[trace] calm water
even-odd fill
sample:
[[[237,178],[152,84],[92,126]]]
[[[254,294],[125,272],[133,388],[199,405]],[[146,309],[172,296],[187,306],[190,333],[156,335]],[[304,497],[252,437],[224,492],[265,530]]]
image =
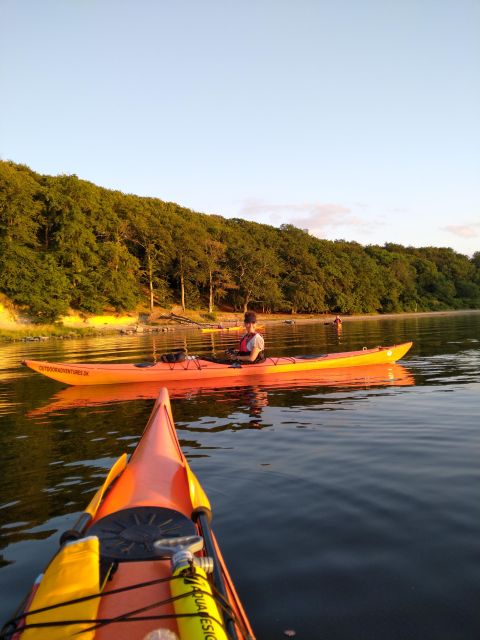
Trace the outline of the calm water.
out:
[[[182,446],[213,502],[215,528],[226,558],[259,640],[281,639],[286,628],[295,630],[299,639],[340,640],[474,640],[480,636],[480,464],[480,313],[467,315],[345,323],[341,336],[324,324],[267,327],[265,333],[269,354],[323,353],[414,340],[414,347],[394,373],[347,380],[300,381],[270,388],[262,385],[212,390],[173,391],[172,406]],[[234,343],[234,336],[202,335],[188,330],[159,335],[11,344],[0,346],[0,447],[2,480],[0,484],[0,618],[7,618],[58,545],[59,532],[70,527],[117,456],[135,446],[153,405],[154,390],[118,389],[91,394],[75,392],[18,366],[23,357],[72,361],[143,361],[158,353],[187,344],[191,353],[219,352]]]

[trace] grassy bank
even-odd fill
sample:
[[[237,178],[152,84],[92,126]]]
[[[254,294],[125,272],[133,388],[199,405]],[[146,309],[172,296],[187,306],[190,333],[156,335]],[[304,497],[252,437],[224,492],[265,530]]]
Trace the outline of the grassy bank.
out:
[[[79,328],[73,329],[61,326],[45,324],[46,325],[30,325],[24,326],[20,325],[15,328],[0,328],[0,341],[5,341],[9,342],[16,341],[31,341],[48,339],[52,338],[61,339],[68,339],[77,337],[94,336],[102,335],[106,332],[97,330],[90,328]]]

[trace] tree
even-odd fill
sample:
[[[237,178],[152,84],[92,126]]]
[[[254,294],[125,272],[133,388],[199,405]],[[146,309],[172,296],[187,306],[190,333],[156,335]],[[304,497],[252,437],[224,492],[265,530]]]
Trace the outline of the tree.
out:
[[[149,308],[153,311],[155,299],[164,298],[168,287],[166,283],[168,267],[172,261],[174,253],[173,242],[168,226],[162,220],[162,203],[152,201],[148,199],[141,200],[131,196],[125,197],[115,206],[123,213],[122,217],[127,221],[127,227],[125,237],[132,253],[137,257],[141,267],[140,274],[142,283],[146,284],[148,290]]]
[[[37,235],[40,224],[40,218],[42,207],[39,199],[42,189],[41,185],[33,179],[29,172],[24,171],[22,167],[17,168],[12,163],[0,162],[0,240],[5,247],[12,245],[24,245],[32,247],[38,247]]]
[[[174,233],[175,241],[173,245],[174,263],[173,272],[179,284],[182,310],[186,310],[186,292],[188,288],[192,291],[191,284],[197,283],[201,280],[200,267],[204,255],[202,255],[202,247],[206,239],[206,234],[202,227],[195,219],[191,219],[183,215],[178,215],[174,223]]]
[[[215,290],[219,288],[220,283],[224,282],[223,278],[225,271],[222,267],[222,263],[225,257],[226,251],[226,245],[209,237],[206,237],[203,244],[203,261],[208,289],[208,307],[209,313],[212,313],[214,308],[214,298]]]
[[[306,233],[291,225],[281,225],[280,230],[280,240],[278,252],[282,261],[281,280],[281,287],[285,301],[290,307],[292,313],[303,312],[320,312],[325,310],[325,291],[322,272],[313,253],[311,253],[312,238]]]
[[[240,242],[229,248],[229,259],[233,265],[233,277],[237,287],[236,293],[245,313],[250,304],[256,301],[265,302],[280,301],[282,298],[278,283],[278,277],[280,270],[280,263],[273,249],[262,247],[257,247],[247,242]]]
[[[28,308],[30,312],[38,321],[47,322],[53,321],[60,315],[67,311],[70,300],[68,279],[56,263],[53,256],[46,254],[39,254],[29,247],[13,244],[0,254],[0,290],[18,305]]]
[[[0,161],[0,290],[40,318],[53,317],[64,311],[67,304],[78,310],[100,312],[107,308],[122,310],[134,308],[142,295],[147,296],[151,311],[156,301],[165,304],[178,296],[183,308],[207,303],[210,313],[216,304],[222,303],[245,309],[252,304],[266,310],[289,310],[294,313],[327,311],[354,313],[480,307],[480,251],[469,258],[450,249],[431,247],[415,248],[392,244],[365,247],[353,242],[320,240],[291,225],[283,225],[278,229],[267,225],[197,213],[174,203],[107,190],[73,176],[43,176],[22,165]]]

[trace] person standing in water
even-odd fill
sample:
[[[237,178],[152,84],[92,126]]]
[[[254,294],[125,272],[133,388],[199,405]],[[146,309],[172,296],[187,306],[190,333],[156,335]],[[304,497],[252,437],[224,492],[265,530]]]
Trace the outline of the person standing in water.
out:
[[[263,336],[257,332],[256,327],[257,318],[254,312],[250,311],[245,313],[244,319],[244,323],[246,331],[245,335],[241,338],[238,350],[227,350],[226,354],[228,359],[235,362],[250,364],[256,364],[265,360],[265,354],[264,352],[265,344]]]
[[[334,320],[333,323],[334,325],[338,327],[342,325],[342,321],[340,317],[337,315]]]

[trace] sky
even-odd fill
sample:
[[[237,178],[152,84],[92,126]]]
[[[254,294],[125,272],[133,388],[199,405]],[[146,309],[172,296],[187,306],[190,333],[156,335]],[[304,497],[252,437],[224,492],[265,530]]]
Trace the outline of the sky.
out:
[[[448,246],[468,256],[480,249],[480,0],[129,0],[0,0],[0,159],[24,164],[45,175],[75,174],[100,186],[174,202],[197,211],[277,225],[291,223],[321,238],[352,240],[365,245],[392,242],[408,246]]]

